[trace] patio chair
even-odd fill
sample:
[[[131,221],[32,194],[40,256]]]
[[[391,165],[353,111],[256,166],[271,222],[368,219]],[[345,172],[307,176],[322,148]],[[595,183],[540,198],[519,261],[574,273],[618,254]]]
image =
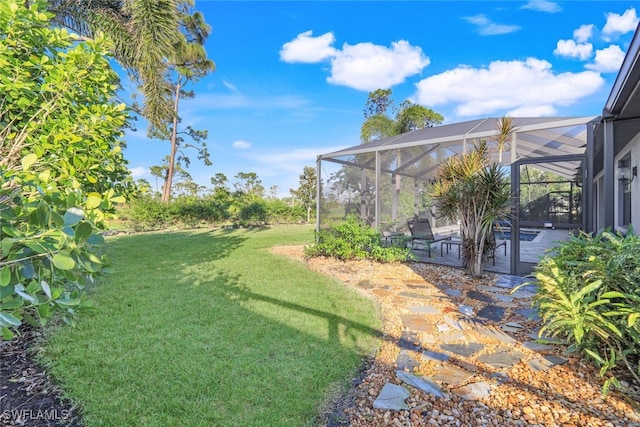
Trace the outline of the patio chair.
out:
[[[408,221],[408,227],[411,234],[409,241],[411,245],[411,249],[416,249],[416,242],[421,243],[424,247],[424,249],[428,251],[429,257],[431,256],[431,245],[434,243],[445,240],[450,240],[452,236],[440,237],[436,237],[433,233],[428,219],[424,218],[421,218]]]

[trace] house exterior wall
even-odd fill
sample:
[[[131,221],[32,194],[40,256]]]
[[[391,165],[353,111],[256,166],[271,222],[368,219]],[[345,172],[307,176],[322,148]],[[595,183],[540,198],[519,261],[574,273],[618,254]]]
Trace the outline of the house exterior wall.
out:
[[[640,233],[640,177],[636,176],[630,184],[631,194],[631,224],[635,234]],[[640,132],[632,140],[615,158],[615,167],[617,167],[619,161],[625,157],[630,156],[630,165],[635,166],[640,170]],[[614,202],[616,230],[627,232],[627,227],[622,224],[619,212],[622,206],[622,200],[621,202],[622,192],[620,189],[620,184],[616,179],[615,204]]]
[[[640,233],[640,177],[636,177],[631,184],[632,212],[632,224],[636,234]],[[631,147],[631,166],[637,166],[640,170],[640,132],[633,140],[630,145]]]

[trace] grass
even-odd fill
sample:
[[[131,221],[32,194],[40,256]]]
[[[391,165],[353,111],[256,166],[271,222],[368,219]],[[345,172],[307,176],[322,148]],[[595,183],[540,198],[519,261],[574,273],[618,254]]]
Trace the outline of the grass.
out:
[[[86,425],[203,426],[289,426],[312,425],[329,390],[346,383],[361,364],[364,355],[371,354],[378,344],[380,320],[373,303],[339,283],[308,270],[303,264],[270,253],[267,248],[281,244],[310,244],[314,235],[309,226],[285,226],[267,229],[155,233],[116,237],[108,240],[107,248],[115,273],[102,280],[91,294],[98,308],[84,316],[76,328],[58,328],[51,332],[40,357],[68,395],[81,407]]]

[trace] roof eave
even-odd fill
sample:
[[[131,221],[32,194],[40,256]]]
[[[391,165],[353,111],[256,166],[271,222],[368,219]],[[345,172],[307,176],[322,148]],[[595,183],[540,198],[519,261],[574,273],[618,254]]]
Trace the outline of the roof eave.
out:
[[[617,115],[621,113],[630,98],[630,93],[634,91],[640,78],[640,68],[639,64],[640,54],[640,24],[639,24],[615,81],[611,92],[604,108],[605,115]]]

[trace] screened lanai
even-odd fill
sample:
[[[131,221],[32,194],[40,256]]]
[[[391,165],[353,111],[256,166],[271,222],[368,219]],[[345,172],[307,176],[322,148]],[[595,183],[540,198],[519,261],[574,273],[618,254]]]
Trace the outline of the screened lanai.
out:
[[[385,234],[406,232],[408,219],[428,217],[436,233],[454,235],[458,232],[458,225],[440,217],[429,197],[429,186],[436,174],[438,167],[448,157],[464,153],[481,140],[489,144],[494,161],[508,168],[512,189],[512,203],[509,221],[511,229],[511,273],[518,273],[520,254],[519,230],[522,226],[531,229],[590,229],[590,209],[582,209],[590,195],[590,159],[592,129],[599,116],[582,117],[530,118],[512,118],[513,131],[511,139],[500,149],[497,144],[498,118],[486,118],[422,129],[318,156],[318,206],[317,227],[321,228],[332,221],[354,213]]]

